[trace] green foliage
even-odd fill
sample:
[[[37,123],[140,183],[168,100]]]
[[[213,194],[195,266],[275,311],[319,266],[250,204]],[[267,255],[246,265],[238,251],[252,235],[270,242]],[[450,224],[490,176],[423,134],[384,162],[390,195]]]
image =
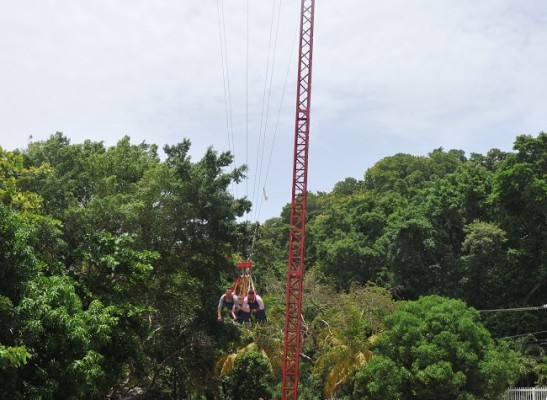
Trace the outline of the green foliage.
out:
[[[22,366],[26,364],[31,356],[31,354],[27,351],[25,346],[11,347],[7,347],[0,344],[0,370],[10,368],[17,368]]]
[[[457,294],[462,298],[466,298],[470,305],[492,308],[507,301],[507,293],[500,278],[507,269],[508,264],[505,232],[494,224],[480,221],[475,221],[463,228],[466,235],[462,245],[462,255],[460,259],[460,274]]]
[[[47,277],[39,276],[28,284],[26,296],[15,310],[19,321],[19,340],[26,344],[32,357],[29,363],[21,370],[20,378],[23,382],[32,377],[32,383],[25,386],[27,391],[46,398],[67,398],[67,396],[82,396],[87,393],[99,393],[104,384],[103,356],[101,352],[104,345],[110,341],[112,330],[117,321],[111,307],[105,307],[98,301],[91,302],[87,310],[83,310],[81,301],[75,292],[73,284],[68,277],[56,276]],[[35,375],[35,371],[41,371],[40,377]]]
[[[501,216],[500,225],[507,233],[508,245],[512,249],[511,253],[513,274],[508,274],[506,284],[511,284],[512,297],[517,298],[526,303],[532,299],[540,304],[544,304],[546,290],[539,290],[547,284],[547,264],[545,260],[545,249],[547,226],[546,212],[547,208],[547,144],[547,133],[542,132],[535,138],[524,135],[517,137],[514,148],[517,152],[507,156],[501,164],[495,178],[492,199],[499,208]]]
[[[0,203],[14,208],[20,211],[33,212],[40,209],[43,199],[32,192],[22,192],[20,188],[20,182],[28,177],[33,177],[47,175],[51,170],[48,164],[43,164],[38,167],[25,168],[23,165],[23,158],[20,154],[13,152],[4,152],[0,147]]]
[[[545,164],[547,148],[546,133],[540,133],[537,137],[519,136],[515,143],[515,152],[507,153],[494,149],[485,155],[473,154],[467,160],[462,151],[437,149],[422,158],[402,153],[382,159],[367,171],[363,181],[347,180],[339,183],[331,193],[321,194],[314,213],[307,224],[307,263],[316,267],[327,277],[333,279],[337,287],[347,291],[352,283],[365,284],[368,280],[391,289],[398,298],[414,299],[427,293],[459,298],[479,309],[536,306],[547,302],[544,288],[547,283],[545,258],[546,204]],[[505,324],[487,322],[497,336],[520,334],[547,329],[544,321],[523,316]],[[286,240],[278,248],[286,249]]]
[[[256,396],[259,386],[268,399],[280,390],[289,210],[259,226],[236,221],[251,207],[248,200],[233,197],[230,186],[244,178],[246,166],[232,167],[233,156],[209,148],[200,160],[191,161],[189,140],[165,148],[165,160],[159,158],[157,145],[132,144],[127,136],[111,147],[90,140],[76,145],[59,132],[42,142],[33,142],[23,151],[0,153],[0,398],[95,398],[124,396],[131,387],[151,398],[222,398],[222,386],[213,370],[219,359],[232,360],[230,372],[223,375],[225,395]],[[457,303],[430,300],[405,305],[384,324],[384,317],[394,310],[393,297],[414,299],[431,293],[460,298],[478,309],[545,304],[546,267],[544,252],[546,225],[546,135],[517,137],[513,153],[494,150],[466,158],[461,150],[436,149],[424,157],[400,153],[379,161],[359,180],[350,177],[335,185],[332,193],[308,193],[306,273],[303,308],[302,399],[365,397],[378,398],[486,398],[504,388],[517,365],[521,382],[543,382],[545,375],[543,354],[530,355],[530,347],[514,347],[519,353],[494,345],[485,329],[477,327],[477,315]],[[233,260],[247,257],[256,231],[253,257],[258,285],[268,308],[268,324],[250,329],[216,322],[214,311],[221,291],[234,278]],[[545,331],[547,327],[538,312],[481,316],[485,324],[498,337]],[[236,366],[259,383],[253,388],[237,380]],[[435,310],[438,317],[414,304]]]
[[[30,320],[25,332],[32,337],[42,335],[53,338],[54,325],[44,325],[37,305],[33,316],[26,306],[30,300],[47,302],[33,297],[28,289],[45,279],[62,287],[56,279],[61,279],[72,293],[80,303],[72,313],[55,312],[56,317],[68,321],[82,333],[93,331],[93,326],[79,326],[77,307],[87,316],[99,301],[112,320],[108,330],[108,339],[94,343],[82,336],[79,348],[89,347],[88,355],[59,348],[67,364],[67,369],[76,374],[88,367],[91,378],[80,377],[82,382],[95,381],[96,390],[103,391],[108,387],[113,397],[124,392],[126,385],[139,386],[157,394],[166,393],[188,381],[194,387],[185,389],[190,393],[209,393],[211,388],[200,375],[206,371],[211,375],[217,346],[222,347],[224,333],[217,329],[209,311],[215,307],[220,278],[226,273],[238,238],[238,228],[234,219],[247,211],[251,204],[243,199],[234,199],[228,191],[231,184],[243,178],[244,166],[225,173],[232,160],[231,155],[209,149],[200,161],[193,163],[188,155],[190,141],[164,148],[168,159],[161,163],[155,145],[133,145],[127,136],[112,147],[106,149],[103,143],[87,141],[74,145],[59,131],[44,142],[33,142],[17,160],[16,166],[41,173],[21,173],[12,187],[44,199],[41,210],[60,221],[49,229],[52,235],[46,236],[47,226],[35,218],[31,222],[32,236],[41,235],[43,243],[25,242],[29,254],[37,258],[28,258],[34,267],[41,264],[52,276],[37,277],[38,270],[15,279],[22,291],[26,288],[25,302],[14,307],[20,312],[15,319],[23,325]],[[50,393],[56,393],[54,368],[46,372],[41,380],[51,383]],[[70,335],[69,326],[59,334]]]
[[[514,386],[523,387],[545,386],[547,379],[547,356],[545,350],[541,345],[541,341],[534,335],[530,334],[514,338],[508,338],[503,340],[510,349],[518,353],[519,377],[517,384]]]
[[[386,399],[401,400],[405,399],[404,391],[410,389],[407,384],[410,380],[410,374],[408,370],[398,365],[396,361],[381,355],[376,355],[373,362],[368,363],[365,368],[361,368],[356,375],[356,385],[354,391],[355,398]]]
[[[308,259],[312,266],[315,262],[322,273],[334,277],[338,286],[348,289],[352,282],[363,283],[370,281],[381,281],[380,276],[382,263],[380,250],[375,243],[384,230],[387,222],[385,213],[377,209],[374,197],[368,194],[356,194],[352,196],[340,197],[336,196],[328,202],[323,201],[325,209],[322,213],[318,214],[313,221],[309,223],[308,235],[309,239]]]
[[[273,381],[267,358],[257,352],[251,351],[246,353],[235,361],[234,369],[230,378],[225,380],[224,388],[225,389],[224,399],[233,399],[252,400],[261,398],[266,399],[272,399],[272,385]]]
[[[26,281],[36,274],[39,268],[36,255],[30,243],[35,231],[27,219],[4,205],[0,205],[0,248],[0,293],[3,297],[5,302],[16,303],[22,295],[23,286]]]
[[[357,370],[371,359],[373,354],[371,350],[372,344],[384,330],[383,317],[394,309],[394,303],[390,295],[385,289],[372,285],[362,287],[354,284],[347,293],[337,293],[328,284],[320,283],[320,278],[315,271],[309,271],[305,284],[309,291],[305,291],[303,308],[304,320],[311,323],[304,323],[304,327],[306,342],[304,349],[310,356],[312,364],[312,374],[323,383],[324,396],[330,398],[342,392],[345,386],[350,385]]]
[[[429,183],[437,178],[442,177],[455,171],[460,164],[466,161],[462,150],[451,150],[445,153],[442,148],[435,150],[426,157],[420,157],[407,154],[399,153],[394,156],[387,157],[377,163],[366,172],[364,184],[367,189],[373,190],[379,193],[384,193],[394,191],[406,196],[413,196],[419,193],[420,189],[427,187]]]
[[[148,251],[138,251],[133,249],[135,239],[127,235],[115,236],[108,232],[97,232],[96,234],[86,237],[86,241],[80,245],[80,250],[78,254],[78,263],[72,267],[72,272],[80,281],[87,291],[103,299],[108,299],[113,302],[128,301],[135,290],[146,287],[146,282],[153,270],[152,263],[159,258],[159,253]]]
[[[503,345],[495,345],[488,332],[480,323],[478,313],[460,301],[448,299],[437,296],[429,296],[400,305],[394,313],[385,320],[389,331],[379,339],[373,349],[376,356],[362,368],[357,379],[355,393],[373,399],[395,398],[400,399],[434,399],[443,398],[466,399],[496,399],[516,379],[516,354]],[[394,379],[386,379],[390,375]]]
[[[417,208],[408,208],[399,215],[395,214],[381,241],[384,246],[389,268],[393,276],[393,284],[403,286],[407,296],[413,298],[424,292],[437,291],[442,286],[442,280],[446,276],[438,257],[440,244],[435,235],[436,231],[431,221]]]

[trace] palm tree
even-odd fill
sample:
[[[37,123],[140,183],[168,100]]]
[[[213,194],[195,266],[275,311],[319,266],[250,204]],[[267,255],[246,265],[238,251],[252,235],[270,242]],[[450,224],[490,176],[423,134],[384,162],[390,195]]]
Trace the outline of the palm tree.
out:
[[[350,337],[341,329],[333,328],[324,320],[326,326],[320,334],[318,338],[321,354],[316,360],[314,364],[313,373],[323,376],[324,386],[324,392],[327,398],[332,398],[339,387],[347,382],[355,373],[360,368],[374,356],[370,348],[376,339],[376,335],[371,336],[363,341],[357,341]]]
[[[282,364],[283,345],[282,340],[282,332],[273,324],[267,324],[263,325],[258,325],[252,328],[242,327],[243,331],[239,346],[234,352],[225,354],[220,357],[216,363],[215,368],[215,376],[221,378],[228,376],[232,373],[237,360],[250,352],[257,352],[263,355],[269,361],[269,369],[273,377],[281,370]]]

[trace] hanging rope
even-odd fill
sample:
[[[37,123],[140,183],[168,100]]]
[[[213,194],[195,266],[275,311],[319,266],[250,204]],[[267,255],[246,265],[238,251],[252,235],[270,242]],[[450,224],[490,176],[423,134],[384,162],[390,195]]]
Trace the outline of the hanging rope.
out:
[[[276,65],[282,6],[282,0],[272,0],[270,24],[262,96],[256,151],[256,163],[250,171],[254,172],[253,192],[250,198],[254,206],[251,220],[255,222],[249,227],[253,230],[246,260],[238,263],[238,275],[232,287],[234,293],[238,295],[245,295],[251,290],[257,292],[252,272],[253,259],[259,226],[259,220],[263,202],[267,199],[266,186],[272,161],[274,146],[285,96],[290,67],[294,53],[299,23],[299,19],[295,18],[295,31],[280,101],[277,111],[277,119],[272,122],[272,95]],[[229,63],[228,38],[223,0],[217,0],[218,23],[224,97],[225,119],[226,129],[230,151],[234,158],[234,165],[236,165],[236,145],[234,129],[234,123],[233,106]],[[252,50],[250,44],[250,4],[247,0],[245,14],[246,24],[245,69],[245,164],[249,166],[249,159],[250,123],[249,119],[250,103],[250,55]],[[245,179],[245,196],[249,198],[249,179]],[[269,143],[267,136],[273,125],[273,137]],[[237,185],[232,185],[232,194],[237,198]]]
[[[233,160],[234,165],[237,165],[236,160],[234,133],[233,124],[232,105],[230,83],[230,78],[228,58],[228,50],[226,29],[223,0],[217,0],[217,8],[219,32],[220,46],[221,59],[223,82],[226,127],[228,138],[228,143],[230,151],[234,157]],[[232,191],[237,198],[237,185],[232,181]]]
[[[266,63],[266,71],[264,77],[264,84],[262,101],[261,116],[257,149],[256,156],[256,171],[253,189],[253,204],[259,204],[260,194],[260,189],[262,178],[262,171],[264,163],[264,157],[266,145],[266,134],[268,125],[270,106],[272,84],[273,80],[279,29],[280,21],[281,2],[280,0],[276,19],[276,3],[274,0],[272,7],[268,48]],[[254,220],[259,220],[258,210],[255,207]],[[275,37],[274,34],[274,26],[275,28]]]
[[[262,210],[263,200],[267,200],[267,196],[265,190],[271,166],[271,162],[273,155],[273,151],[275,147],[275,143],[279,126],[279,122],[281,118],[281,114],[282,108],[284,101],[288,79],[290,73],[290,69],[297,41],[299,24],[299,19],[295,19],[296,22],[295,25],[291,49],[290,56],[287,64],[287,68],[284,81],[281,98],[280,104],[279,104],[276,122],[273,134],[272,142],[268,159],[265,177],[263,186],[264,192],[264,198],[260,200],[258,208],[258,217],[260,216],[261,208]]]
[[[249,0],[247,0],[246,5],[246,57],[245,80],[245,164],[249,166],[249,37],[250,39],[249,30]],[[248,178],[245,181],[245,194],[247,198],[249,194],[248,189]]]
[[[260,122],[258,129],[257,143],[255,153],[255,164],[251,167],[249,158],[250,126],[249,116],[250,110],[250,56],[252,50],[250,44],[251,33],[250,29],[251,13],[250,2],[247,0],[245,6],[245,28],[246,34],[245,59],[245,163],[254,176],[253,182],[252,193],[249,193],[249,178],[245,179],[245,196],[251,200],[253,207],[250,221],[259,221],[263,204],[267,198],[266,187],[273,156],[274,147],[287,85],[289,69],[294,52],[294,43],[291,49],[287,71],[276,118],[272,124],[272,94],[274,83],[281,20],[282,0],[273,0],[270,15],[270,25],[267,49],[260,115]],[[229,148],[234,158],[234,165],[236,165],[237,153],[234,128],[234,120],[232,88],[232,80],[229,63],[229,49],[227,25],[223,0],[217,0],[218,26],[224,97],[225,119],[226,130],[228,138]],[[232,183],[232,192],[234,197],[238,197],[237,192],[238,184]],[[274,126],[272,139],[267,138],[271,126]],[[296,28],[294,38],[298,30]]]
[[[253,265],[252,261],[246,260],[248,261],[242,261],[237,264],[238,268],[242,270],[241,271],[236,280],[232,286],[232,291],[238,296],[246,296],[248,292],[252,290],[257,293],[253,277],[251,272]]]

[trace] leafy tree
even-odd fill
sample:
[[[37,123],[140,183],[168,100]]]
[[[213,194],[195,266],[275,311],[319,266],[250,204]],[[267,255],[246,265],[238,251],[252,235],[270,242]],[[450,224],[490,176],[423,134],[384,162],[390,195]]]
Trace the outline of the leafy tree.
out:
[[[519,358],[518,362],[519,368],[519,379],[515,386],[520,387],[544,386],[547,380],[546,369],[547,356],[545,351],[537,337],[531,334],[520,336],[521,337],[504,339],[508,344],[511,349],[516,351]]]
[[[458,166],[466,160],[463,151],[459,150],[452,150],[445,152],[441,147],[430,153],[427,157],[414,156],[409,154],[399,153],[393,156],[387,157],[379,161],[365,173],[365,178],[364,183],[366,188],[373,190],[379,193],[384,193],[394,191],[408,197],[412,197],[419,194],[420,190],[428,186],[430,182],[443,177],[450,173],[454,172]]]
[[[327,398],[332,398],[339,387],[349,381],[357,369],[361,367],[372,358],[373,354],[370,347],[376,336],[367,337],[367,332],[369,328],[366,323],[363,323],[361,313],[355,311],[360,311],[346,304],[341,304],[345,311],[347,325],[330,326],[328,322],[323,320],[326,327],[322,330],[317,339],[318,345],[318,357],[315,362],[313,372],[318,375],[322,376],[324,383],[324,391]],[[353,332],[348,332],[346,328],[358,330]]]
[[[105,357],[103,362],[114,389],[111,396],[123,392],[126,386],[141,385],[160,394],[189,381],[205,392],[211,388],[198,375],[212,370],[217,345],[222,347],[223,337],[209,311],[215,307],[219,284],[230,263],[238,237],[238,230],[235,219],[249,209],[250,203],[244,199],[234,199],[229,192],[230,184],[243,178],[244,166],[225,173],[233,158],[227,153],[219,154],[210,148],[197,163],[190,162],[188,141],[164,148],[168,159],[161,163],[155,145],[133,145],[127,136],[108,149],[101,143],[88,141],[73,145],[60,132],[44,142],[33,142],[23,154],[28,167],[37,168],[45,163],[51,166],[50,174],[27,179],[21,184],[45,198],[44,209],[61,221],[65,246],[57,248],[52,258],[62,261],[67,271],[77,284],[76,289],[85,307],[97,299],[112,307],[117,322],[112,329],[111,338],[103,350]]]
[[[385,249],[386,262],[393,277],[392,285],[404,287],[404,295],[409,298],[416,298],[422,293],[438,292],[440,288],[444,286],[448,277],[442,263],[442,243],[436,236],[436,232],[432,222],[424,213],[423,209],[418,206],[413,206],[392,215],[385,233],[379,241]]]
[[[272,386],[273,382],[271,372],[267,358],[259,352],[253,351],[249,351],[244,353],[241,357],[237,358],[234,364],[233,372],[226,381],[225,386],[225,399],[233,399],[252,400],[261,398],[266,399],[272,399]]]
[[[249,200],[235,198],[228,188],[245,177],[245,167],[231,167],[233,156],[208,149],[195,163],[190,157],[190,140],[165,148],[165,161],[159,158],[156,145],[132,144],[127,136],[108,149],[101,141],[72,144],[60,131],[45,141],[31,143],[25,151],[0,152],[0,377],[6,397],[17,398],[24,384],[39,397],[62,396],[56,386],[64,373],[76,398],[122,395],[133,387],[141,387],[151,398],[201,397],[218,399],[217,386],[208,384],[214,379],[214,365],[222,355],[242,354],[231,361],[249,356],[249,363],[267,362],[273,383],[279,380],[290,206],[260,226],[235,221],[250,208]],[[479,333],[477,363],[452,350],[474,340],[446,328],[429,346],[421,342],[408,350],[417,361],[410,367],[382,353],[386,346],[381,338],[375,351],[372,339],[386,330],[382,317],[393,309],[390,294],[410,298],[432,293],[455,296],[479,308],[545,304],[545,264],[545,133],[536,137],[518,136],[513,154],[493,149],[485,155],[473,154],[467,160],[462,150],[435,149],[425,157],[399,153],[381,160],[366,172],[363,181],[350,178],[336,184],[332,192],[308,194],[307,265],[303,313],[303,399],[323,398],[325,394],[350,399],[353,392],[396,399],[408,392],[428,399],[434,391],[450,399],[455,392],[472,399],[479,381],[489,394],[501,382],[490,375],[514,360],[512,351],[498,369],[492,366],[498,350]],[[215,321],[214,311],[221,288],[233,278],[233,260],[252,255],[260,287],[268,305],[269,324],[249,331]],[[487,326],[499,337],[546,330],[537,312],[508,315],[482,315]],[[531,362],[528,352],[516,362],[529,372],[523,379],[542,378],[540,357]],[[392,374],[388,384],[375,387],[369,376],[385,377]],[[471,365],[477,378],[472,378],[458,365]],[[469,312],[450,305],[467,320]],[[403,319],[412,327],[416,320],[407,315]],[[446,317],[438,325],[458,322]],[[426,311],[417,319],[430,321]],[[371,281],[390,290],[369,285]]]
[[[347,178],[342,181],[336,183],[333,189],[333,194],[344,196],[348,196],[363,190],[362,189],[362,182],[354,178]]]
[[[425,178],[425,174],[419,171],[414,165],[422,164],[423,159],[409,154],[399,153],[393,156],[384,158],[378,162],[365,173],[364,183],[366,188],[380,192],[396,191],[403,194],[407,194],[408,185],[409,181],[413,183],[421,181]]]
[[[152,223],[146,227],[146,238],[153,240],[147,245],[160,253],[161,258],[155,266],[153,275],[154,307],[158,310],[153,319],[157,338],[147,343],[147,351],[161,368],[153,373],[156,377],[162,368],[177,368],[180,372],[178,380],[196,382],[196,389],[206,393],[213,388],[203,382],[213,379],[213,369],[217,353],[215,349],[225,347],[227,330],[219,329],[214,314],[223,277],[231,270],[233,255],[240,236],[235,221],[237,216],[241,216],[250,207],[247,201],[234,199],[229,192],[230,185],[243,177],[244,168],[237,168],[230,172],[224,170],[232,163],[232,156],[209,149],[201,160],[193,164],[189,156],[190,142],[187,140],[177,145],[164,147],[167,157],[164,167],[154,170],[164,176],[165,187],[152,186],[156,196],[147,197],[153,192],[147,192],[145,196],[154,202],[143,209],[147,214],[146,220]],[[150,383],[155,385],[163,383],[153,379]],[[167,387],[171,386],[170,381],[164,381]]]
[[[25,177],[41,175],[49,171],[49,167],[37,168],[24,168],[23,159],[20,155],[13,152],[5,152],[0,147],[0,381],[5,382],[0,389],[1,396],[11,397],[16,391],[17,383],[21,368],[25,366],[33,355],[27,348],[27,342],[18,336],[17,327],[19,322],[15,310],[26,295],[26,284],[38,275],[42,266],[36,249],[41,247],[39,237],[46,232],[55,234],[56,226],[55,221],[37,214],[40,210],[42,203],[42,199],[34,193],[20,191],[20,180]]]
[[[93,142],[88,140],[81,144],[72,145],[69,139],[60,132],[58,132],[45,141],[32,142],[23,153],[24,161],[30,168],[39,168],[43,166],[48,166],[52,169],[51,173],[32,178],[21,182],[25,189],[38,194],[44,199],[43,209],[46,214],[62,220],[62,213],[72,206],[84,207],[93,196],[97,174],[96,169],[89,159],[98,159],[100,154],[105,153],[103,142]]]
[[[441,398],[464,399],[497,399],[501,394],[516,378],[517,370],[516,354],[503,345],[496,345],[487,330],[480,324],[478,312],[466,306],[462,301],[444,298],[439,296],[426,296],[414,301],[401,304],[392,315],[387,317],[386,321],[388,332],[379,338],[373,349],[375,357],[361,369],[357,376],[354,395],[374,399],[392,398],[397,399],[436,399]]]
[[[497,171],[494,184],[492,199],[499,208],[501,216],[500,225],[507,233],[508,245],[511,249],[510,254],[512,261],[511,269],[514,273],[507,276],[508,280],[506,283],[511,285],[513,292],[512,296],[519,299],[523,303],[527,303],[533,299],[536,304],[544,304],[547,299],[545,290],[541,290],[547,283],[547,264],[545,256],[545,249],[547,226],[547,133],[543,132],[536,137],[522,135],[517,138],[514,145],[516,152],[507,156]]]
[[[286,280],[286,273],[288,253],[288,247],[287,243],[289,228],[289,224],[282,221],[282,218],[272,218],[260,225],[258,230],[252,259],[256,264],[257,268],[255,268],[257,280],[268,286],[268,292],[278,292],[283,291],[282,283]],[[251,233],[248,237],[253,237]]]
[[[464,228],[466,236],[462,244],[463,253],[460,259],[461,269],[457,295],[471,305],[475,307],[488,308],[494,308],[502,304],[508,304],[507,292],[504,288],[500,279],[507,267],[508,263],[506,252],[506,233],[494,224],[479,221],[475,221]]]
[[[307,275],[304,285],[307,289],[304,297],[303,312],[304,349],[312,366],[312,373],[323,386],[324,397],[330,398],[345,390],[345,386],[351,385],[356,371],[372,358],[371,346],[375,339],[384,329],[383,318],[393,310],[394,304],[390,294],[386,290],[374,285],[368,285],[364,287],[354,284],[347,293],[336,293],[330,284],[320,282],[321,276],[314,270],[310,270]]]
[[[507,157],[508,153],[507,153],[495,148],[489,150],[486,155],[475,153],[471,153],[470,160],[471,161],[480,165],[487,169],[488,171],[495,172],[500,165],[503,160]]]
[[[116,322],[112,308],[105,307],[98,301],[92,302],[87,310],[83,310],[81,302],[74,290],[74,286],[67,277],[40,277],[28,283],[28,293],[16,310],[19,322],[18,330],[22,342],[26,343],[32,356],[31,360],[21,371],[21,386],[29,396],[38,396],[42,398],[80,398],[93,394],[98,395],[104,389],[105,379],[103,365],[103,346],[109,342],[112,329]]]
[[[22,201],[0,206],[1,266],[0,298],[1,312],[0,316],[2,365],[0,379],[5,383],[0,390],[2,398],[20,398],[24,396],[43,398],[66,398],[70,395],[80,397],[99,392],[105,383],[103,365],[102,346],[108,342],[110,329],[115,322],[110,310],[97,302],[91,303],[84,310],[80,299],[76,294],[73,281],[64,274],[57,264],[51,261],[52,254],[46,254],[45,249],[52,249],[52,246],[44,246],[40,241],[46,232],[50,234],[49,243],[56,243],[59,233],[58,224],[49,218],[26,211],[17,211]],[[15,197],[21,199],[27,197],[26,193],[18,192],[18,180],[13,183]],[[39,204],[40,196],[30,195],[30,200]],[[12,176],[17,176],[18,169],[11,170]],[[35,211],[40,212],[40,207],[33,207]]]
[[[377,239],[383,234],[387,221],[383,210],[379,210],[374,197],[368,193],[356,193],[350,196],[331,195],[328,201],[324,201],[325,205],[324,211],[311,222],[308,229],[309,234],[308,263],[316,264],[322,273],[334,277],[338,286],[347,290],[353,282],[363,284],[369,281],[381,282],[381,253],[376,245]]]

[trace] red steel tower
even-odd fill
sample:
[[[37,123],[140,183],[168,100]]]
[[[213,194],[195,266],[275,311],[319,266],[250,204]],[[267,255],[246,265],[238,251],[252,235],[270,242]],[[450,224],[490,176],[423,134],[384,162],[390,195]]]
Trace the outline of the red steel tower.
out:
[[[290,224],[287,287],[283,369],[282,392],[282,399],[298,399],[299,359],[301,348],[301,324],[302,288],[304,268],[305,234],[307,199],[307,181],[310,115],[310,105],[312,78],[312,66],[314,15],[315,0],[301,0],[301,10],[298,76],[295,127],[293,178]]]

